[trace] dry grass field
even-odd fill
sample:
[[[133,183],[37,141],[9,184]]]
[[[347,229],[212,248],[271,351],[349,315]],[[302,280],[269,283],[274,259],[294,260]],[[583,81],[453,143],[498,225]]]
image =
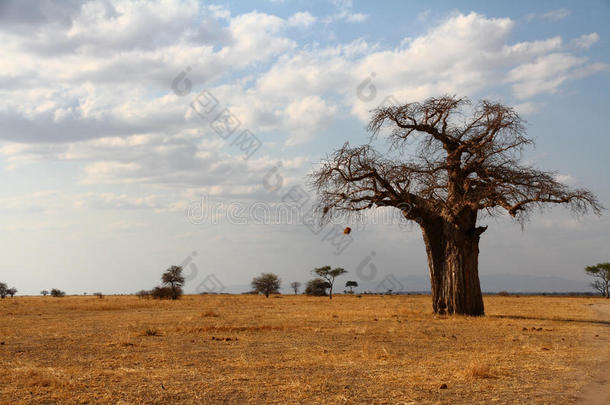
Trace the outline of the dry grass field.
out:
[[[178,301],[155,301],[130,297],[23,297],[0,300],[0,403],[304,403],[401,403],[406,404],[573,403],[578,390],[590,379],[590,372],[610,355],[609,344],[594,344],[608,334],[608,323],[599,321],[590,305],[603,299],[558,297],[485,297],[487,316],[483,318],[433,316],[429,296],[337,296],[331,301],[324,297],[276,296],[186,296]]]

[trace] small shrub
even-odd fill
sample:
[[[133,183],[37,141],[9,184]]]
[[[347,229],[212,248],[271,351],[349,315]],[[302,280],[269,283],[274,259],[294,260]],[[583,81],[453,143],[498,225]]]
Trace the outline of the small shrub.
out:
[[[505,291],[501,291],[497,294],[500,296],[508,296],[510,295],[509,292]]]
[[[148,328],[143,332],[143,336],[161,336],[160,332],[156,329],[152,328]]]
[[[53,288],[50,293],[51,296],[56,297],[63,297],[66,295],[65,292],[58,289]]]
[[[157,286],[152,290],[151,294],[152,298],[159,299],[175,299],[183,294],[182,288],[178,287],[163,286]]]
[[[103,297],[103,293],[101,292],[96,292],[94,293],[93,294],[93,295],[98,297],[100,299],[104,298]]]

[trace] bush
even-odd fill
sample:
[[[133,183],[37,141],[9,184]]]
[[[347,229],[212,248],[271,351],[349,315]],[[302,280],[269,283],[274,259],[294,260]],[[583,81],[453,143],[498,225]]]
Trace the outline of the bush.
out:
[[[176,299],[175,296],[181,296],[183,292],[182,288],[178,287],[164,286],[156,286],[151,292],[152,298],[157,299]]]
[[[63,297],[66,295],[65,292],[58,289],[53,288],[50,293],[51,296],[56,297]]]
[[[103,293],[101,292],[96,292],[92,294],[95,296],[96,296],[101,299],[103,298]]]
[[[142,299],[145,298],[149,299],[151,296],[152,292],[148,290],[141,290],[137,292],[136,295],[137,296]]]
[[[505,291],[502,291],[498,292],[498,295],[501,296],[508,296],[510,295],[509,292]]]
[[[330,287],[328,282],[320,278],[314,278],[316,279],[309,280],[306,285],[305,294],[315,296],[326,296],[327,294],[326,290]]]
[[[149,328],[145,330],[144,330],[142,334],[144,336],[161,336],[161,334],[157,329],[153,328]]]

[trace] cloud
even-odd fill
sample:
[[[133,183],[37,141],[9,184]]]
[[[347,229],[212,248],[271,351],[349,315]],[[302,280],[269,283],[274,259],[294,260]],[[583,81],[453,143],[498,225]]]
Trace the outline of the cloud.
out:
[[[89,2],[70,15],[72,24],[59,24],[43,19],[40,26],[30,27],[33,32],[23,32],[10,25],[0,27],[0,51],[5,55],[0,76],[2,103],[0,107],[0,137],[10,140],[60,142],[102,137],[112,134],[122,136],[162,129],[176,131],[176,125],[183,126],[184,100],[168,92],[173,79],[188,68],[190,83],[205,83],[231,75],[256,63],[262,63],[294,48],[295,42],[281,34],[289,24],[279,17],[255,12],[243,14],[230,18],[223,8],[204,8],[194,1],[148,2],[141,7],[132,2]]]
[[[526,102],[514,105],[515,110],[520,114],[525,115],[533,114],[539,110],[539,106],[537,103],[529,102]]]
[[[571,41],[572,42],[570,43],[579,48],[586,49],[587,49],[597,42],[598,42],[600,38],[598,34],[594,32],[595,33],[587,34],[583,35]]]
[[[42,190],[36,192],[0,198],[0,212],[7,212],[13,214],[27,214],[44,213],[59,207],[62,194],[59,190]]]
[[[357,23],[362,22],[366,20],[368,16],[364,14],[360,13],[353,13],[353,4],[352,0],[331,0],[331,3],[336,7],[337,11],[334,15],[326,18],[326,22],[337,21],[344,21],[352,23]]]
[[[557,92],[561,84],[570,79],[586,76],[604,70],[608,70],[609,66],[604,64],[595,64],[591,65],[587,64],[587,58],[581,57],[577,57],[564,53],[554,53],[537,58],[534,62],[520,65],[509,72],[507,78],[508,82],[514,83],[512,87],[516,97],[522,99],[532,97],[541,93],[553,93]]]
[[[570,175],[556,175],[555,180],[566,185],[570,186],[574,186],[578,184],[579,182],[574,176]]]
[[[571,14],[571,10],[563,8],[559,9],[553,10],[551,10],[543,14],[541,17],[542,18],[549,21],[558,21],[563,19],[567,17]]]
[[[587,64],[587,60],[562,52],[564,42],[558,37],[512,44],[508,42],[516,24],[508,18],[488,18],[476,13],[454,15],[427,33],[411,40],[394,49],[381,49],[362,40],[330,48],[302,50],[279,59],[267,72],[261,74],[254,89],[260,98],[284,103],[291,99],[318,96],[340,95],[344,107],[363,121],[367,120],[371,109],[376,107],[386,96],[393,95],[398,101],[417,100],[434,95],[448,93],[471,94],[510,83],[515,95],[520,98],[532,97],[538,94],[557,91],[560,85],[566,81],[602,70],[602,65]],[[376,92],[374,97],[360,97],[358,88],[364,83],[366,90]]]
[[[229,195],[262,193],[261,178],[278,159],[272,155],[284,146],[293,147],[307,144],[332,123],[357,119],[366,123],[371,110],[391,95],[400,103],[446,93],[476,95],[508,86],[521,101],[518,110],[525,114],[534,112],[538,106],[528,99],[537,95],[559,91],[563,83],[607,69],[606,65],[570,53],[559,36],[515,43],[510,41],[516,25],[510,18],[489,18],[477,13],[455,13],[422,34],[391,47],[360,39],[334,45],[300,44],[289,37],[292,27],[311,27],[318,19],[304,10],[285,19],[258,11],[233,15],[226,7],[204,6],[195,1],[150,2],[141,8],[119,0],[110,2],[92,2],[74,10],[59,8],[42,16],[23,17],[20,24],[0,26],[0,50],[4,55],[0,92],[0,154],[13,170],[32,161],[78,161],[82,184],[111,185],[141,183],[156,187],[193,188]],[[202,86],[239,119],[242,129],[250,130],[265,143],[259,154],[246,162],[187,106]],[[337,22],[365,18],[354,11],[351,2],[335,2]],[[192,86],[190,96],[182,97],[170,88],[173,80],[185,87],[187,78]],[[600,37],[594,33],[569,42],[584,49]],[[303,162],[297,148],[287,148],[288,161]],[[295,183],[304,170],[297,166],[284,174]],[[28,23],[35,36],[19,28]]]
[[[316,18],[308,12],[297,12],[291,16],[288,20],[288,24],[292,26],[301,27],[308,27],[316,21]]]
[[[293,146],[307,142],[315,136],[316,132],[328,125],[337,110],[336,106],[331,105],[318,96],[310,96],[303,99],[294,101],[286,107],[284,122],[290,133],[286,141],[286,145]]]
[[[78,208],[117,209],[122,210],[153,209],[157,210],[168,207],[169,203],[167,198],[159,195],[133,196],[126,194],[118,194],[110,192],[100,193],[94,193],[90,192],[74,196],[73,207]]]
[[[571,10],[564,8],[559,9],[555,9],[544,13],[531,13],[526,16],[526,21],[542,20],[550,22],[554,22],[559,21],[566,18],[571,14]]]

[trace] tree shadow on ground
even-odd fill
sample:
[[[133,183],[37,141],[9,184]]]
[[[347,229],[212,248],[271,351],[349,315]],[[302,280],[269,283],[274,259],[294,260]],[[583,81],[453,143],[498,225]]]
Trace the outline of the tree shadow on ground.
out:
[[[487,315],[487,317],[492,318],[507,319],[530,320],[546,321],[569,322],[599,324],[603,325],[610,326],[610,321],[597,319],[577,319],[563,318],[537,317],[533,316],[513,315]]]

